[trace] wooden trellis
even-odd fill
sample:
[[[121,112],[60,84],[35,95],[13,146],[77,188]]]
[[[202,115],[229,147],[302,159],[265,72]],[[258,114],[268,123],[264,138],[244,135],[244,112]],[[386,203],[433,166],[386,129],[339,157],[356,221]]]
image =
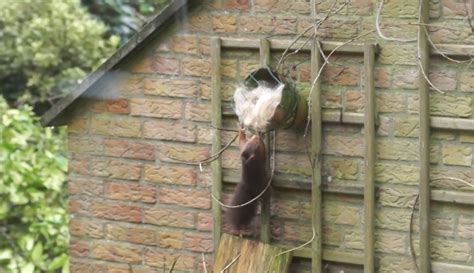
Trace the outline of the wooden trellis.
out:
[[[311,98],[311,119],[312,145],[311,150],[316,159],[314,163],[312,179],[296,181],[280,176],[274,176],[272,184],[274,188],[310,190],[312,198],[312,215],[315,237],[310,248],[299,249],[294,252],[294,256],[312,259],[312,272],[322,272],[322,260],[336,262],[363,265],[365,272],[375,272],[374,227],[374,218],[376,189],[374,181],[375,149],[375,127],[378,122],[377,114],[375,109],[374,66],[375,57],[378,52],[378,46],[372,43],[343,45],[338,42],[315,42],[311,44],[304,45],[299,42],[292,44],[292,49],[301,48],[302,52],[311,52],[311,71],[313,80],[323,63],[320,49],[329,52],[337,48],[338,52],[358,54],[364,57],[364,76],[365,108],[364,113],[348,113],[331,110],[322,111],[320,95],[320,80],[316,82]],[[323,183],[321,175],[321,152],[322,122],[335,122],[364,125],[365,146],[364,165],[365,170],[364,187],[355,186],[345,187]],[[360,254],[333,250],[322,250],[322,218],[321,197],[324,192],[340,193],[364,197],[364,216],[365,220],[364,233],[364,255]],[[260,50],[260,65],[269,64],[270,50],[284,50],[291,44],[291,40],[274,39],[212,38],[211,43],[212,73],[212,106],[213,112],[212,125],[216,128],[220,128],[222,124],[222,116],[234,116],[234,110],[228,105],[223,105],[221,99],[220,80],[221,48],[248,49]],[[430,200],[474,204],[473,197],[466,193],[444,190],[431,190],[421,183],[420,188],[423,192],[420,197]],[[428,137],[430,128],[465,130],[474,130],[474,121],[457,118],[431,117],[426,113],[423,122],[427,118]],[[239,183],[239,175],[236,171],[228,170],[222,171],[220,158],[212,163],[212,192],[220,200],[222,188],[222,182],[233,183]],[[261,241],[271,244],[270,227],[270,199],[267,194],[263,201],[261,217]],[[221,209],[219,203],[213,199],[212,207],[214,219],[213,236],[216,249],[221,235]],[[214,128],[212,148],[213,154],[221,149],[220,132]],[[455,55],[460,55],[459,50],[456,46],[440,45],[447,53],[451,52]],[[420,206],[420,216],[424,217],[420,223],[429,219],[429,207]],[[420,264],[430,264],[429,255],[421,255]],[[420,167],[429,163],[429,158],[421,157]],[[420,229],[420,233],[429,239],[429,229]],[[266,140],[268,148],[268,135]]]

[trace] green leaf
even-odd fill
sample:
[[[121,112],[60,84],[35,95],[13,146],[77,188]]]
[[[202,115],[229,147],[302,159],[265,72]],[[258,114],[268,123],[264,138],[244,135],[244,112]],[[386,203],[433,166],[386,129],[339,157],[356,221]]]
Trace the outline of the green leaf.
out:
[[[21,270],[22,273],[34,273],[35,266],[33,265],[35,264],[29,263],[28,264],[24,266]]]
[[[3,260],[8,260],[12,258],[12,251],[9,249],[4,249],[6,250],[1,250],[0,253],[0,261]]]
[[[57,257],[53,259],[53,261],[49,264],[48,269],[48,271],[53,271],[61,267],[63,267],[63,269],[62,273],[64,273],[64,266],[69,260],[68,256],[65,254],[62,255]]]
[[[31,255],[33,263],[38,266],[40,266],[43,262],[43,246],[41,242],[37,242],[32,251],[32,255]]]
[[[62,273],[68,273],[70,272],[69,267],[70,269],[70,259],[68,256],[67,259],[64,264],[62,268]]]

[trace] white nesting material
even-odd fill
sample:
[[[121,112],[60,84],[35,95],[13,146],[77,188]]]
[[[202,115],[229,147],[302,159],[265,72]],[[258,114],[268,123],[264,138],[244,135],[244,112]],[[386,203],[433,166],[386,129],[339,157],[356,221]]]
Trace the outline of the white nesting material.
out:
[[[234,94],[235,111],[241,123],[246,127],[252,128],[258,131],[266,131],[277,107],[281,101],[283,90],[285,86],[284,83],[273,88],[261,84],[255,88],[249,89],[246,87],[241,87],[237,88]]]

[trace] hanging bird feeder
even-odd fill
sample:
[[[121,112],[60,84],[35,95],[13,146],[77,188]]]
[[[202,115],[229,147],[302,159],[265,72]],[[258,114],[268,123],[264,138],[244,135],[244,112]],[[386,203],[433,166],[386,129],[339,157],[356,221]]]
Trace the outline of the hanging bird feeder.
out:
[[[261,132],[263,132],[279,128],[284,128],[297,127],[303,124],[307,116],[308,107],[305,99],[297,93],[294,85],[284,81],[277,73],[266,67],[252,72],[245,79],[243,85],[237,88],[234,94],[235,111],[241,124],[245,127]]]

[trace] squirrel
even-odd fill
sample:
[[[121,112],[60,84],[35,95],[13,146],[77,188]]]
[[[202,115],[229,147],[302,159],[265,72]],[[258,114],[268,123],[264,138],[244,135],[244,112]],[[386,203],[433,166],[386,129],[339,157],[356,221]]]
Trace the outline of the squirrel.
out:
[[[268,177],[266,165],[267,157],[265,145],[262,139],[259,135],[255,135],[248,139],[243,128],[239,132],[239,142],[241,161],[242,164],[241,179],[236,188],[231,201],[231,205],[236,206],[246,203],[253,199],[263,191],[268,181]],[[251,223],[257,212],[258,206],[258,200],[254,200],[253,202],[244,206],[236,208],[229,208],[227,212],[228,221],[234,232],[239,234],[243,230]]]

